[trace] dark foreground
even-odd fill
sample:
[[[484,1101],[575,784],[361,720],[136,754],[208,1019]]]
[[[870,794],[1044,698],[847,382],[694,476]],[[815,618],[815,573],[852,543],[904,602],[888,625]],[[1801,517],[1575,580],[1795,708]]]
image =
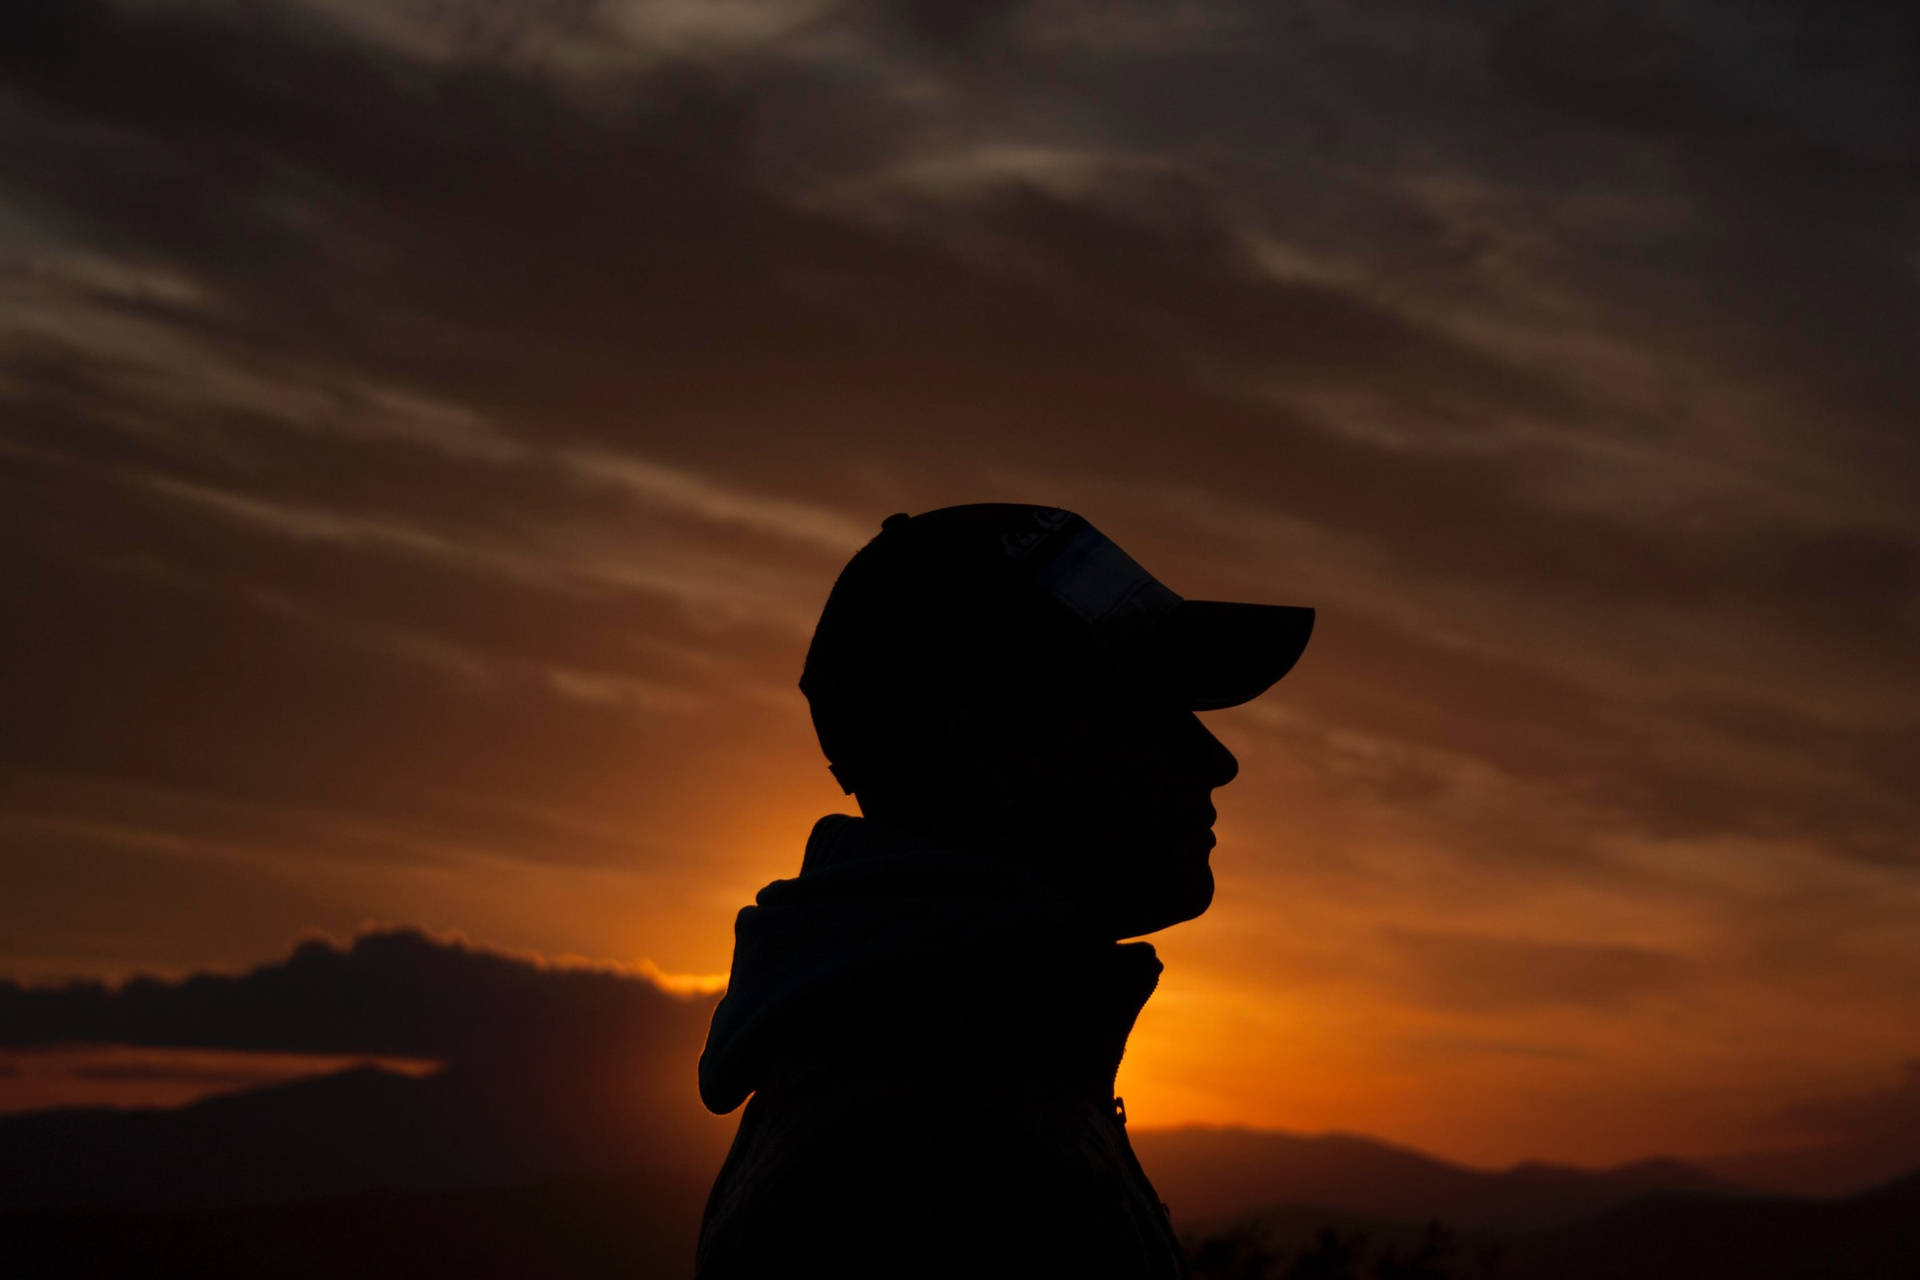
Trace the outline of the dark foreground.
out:
[[[1267,1210],[1188,1237],[1196,1276],[1213,1280],[1422,1280],[1499,1278],[1508,1280],[1882,1280],[1920,1277],[1920,1174],[1861,1195],[1831,1202],[1757,1197],[1652,1195],[1590,1218],[1539,1230],[1453,1229],[1442,1223],[1392,1223],[1297,1208]]]
[[[683,1184],[635,1176],[557,1181],[513,1188],[448,1192],[372,1193],[238,1209],[148,1211],[88,1209],[17,1210],[0,1215],[0,1272],[17,1278],[63,1276],[336,1277],[472,1280],[481,1277],[663,1277],[689,1274],[697,1199]],[[1620,1276],[1648,1280],[1920,1277],[1920,1178],[1919,1174],[1857,1197],[1827,1202],[1748,1197],[1654,1195],[1599,1215],[1550,1229],[1521,1230],[1396,1223],[1301,1208],[1274,1209],[1188,1232],[1195,1275],[1212,1280],[1437,1280],[1443,1277],[1563,1280]]]

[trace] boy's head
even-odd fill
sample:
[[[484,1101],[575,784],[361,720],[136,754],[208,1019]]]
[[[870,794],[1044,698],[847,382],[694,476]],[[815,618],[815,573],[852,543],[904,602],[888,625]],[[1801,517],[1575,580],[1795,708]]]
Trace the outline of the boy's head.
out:
[[[1232,779],[1238,764],[1193,713],[1249,701],[1286,674],[1306,643],[1314,618],[1310,609],[1181,600],[1082,519],[1057,508],[979,503],[890,519],[842,572],[823,611],[801,680],[829,766],[867,815],[938,846],[1019,857],[1118,936],[1142,933],[1201,914],[1211,900],[1212,790]]]

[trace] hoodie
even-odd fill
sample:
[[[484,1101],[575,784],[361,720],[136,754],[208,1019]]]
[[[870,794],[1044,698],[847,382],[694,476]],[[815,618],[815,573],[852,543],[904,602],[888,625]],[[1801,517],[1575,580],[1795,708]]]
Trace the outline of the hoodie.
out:
[[[798,877],[768,885],[738,917],[733,969],[699,1064],[702,1100],[720,1114],[752,1097],[708,1202],[697,1270],[703,1280],[782,1274],[1179,1276],[1185,1272],[1165,1211],[1130,1149],[1113,1083],[1129,1034],[1162,969],[1150,945],[1101,938],[1015,861],[920,848],[868,820],[832,814],[815,824]]]

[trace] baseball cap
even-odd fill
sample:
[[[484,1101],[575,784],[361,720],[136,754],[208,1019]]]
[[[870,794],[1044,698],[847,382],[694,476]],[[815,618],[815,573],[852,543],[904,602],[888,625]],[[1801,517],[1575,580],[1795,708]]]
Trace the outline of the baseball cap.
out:
[[[1200,712],[1239,705],[1264,693],[1295,665],[1311,633],[1315,612],[1307,607],[1184,599],[1156,579],[1083,517],[1060,508],[1014,504],[972,504],[886,518],[878,535],[848,563],[828,596],[799,680],[831,767],[846,789],[860,761],[964,701],[1091,663],[1134,692]]]

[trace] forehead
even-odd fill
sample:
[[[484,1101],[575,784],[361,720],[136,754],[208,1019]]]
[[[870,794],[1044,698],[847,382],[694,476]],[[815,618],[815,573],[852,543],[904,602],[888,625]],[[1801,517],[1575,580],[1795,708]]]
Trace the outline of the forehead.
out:
[[[1129,727],[1151,730],[1177,725],[1192,717],[1193,713],[1165,691],[1096,650],[1031,671],[1025,690],[1014,698],[1026,698],[1036,716],[1064,714],[1081,723],[1091,722],[1112,728]]]

